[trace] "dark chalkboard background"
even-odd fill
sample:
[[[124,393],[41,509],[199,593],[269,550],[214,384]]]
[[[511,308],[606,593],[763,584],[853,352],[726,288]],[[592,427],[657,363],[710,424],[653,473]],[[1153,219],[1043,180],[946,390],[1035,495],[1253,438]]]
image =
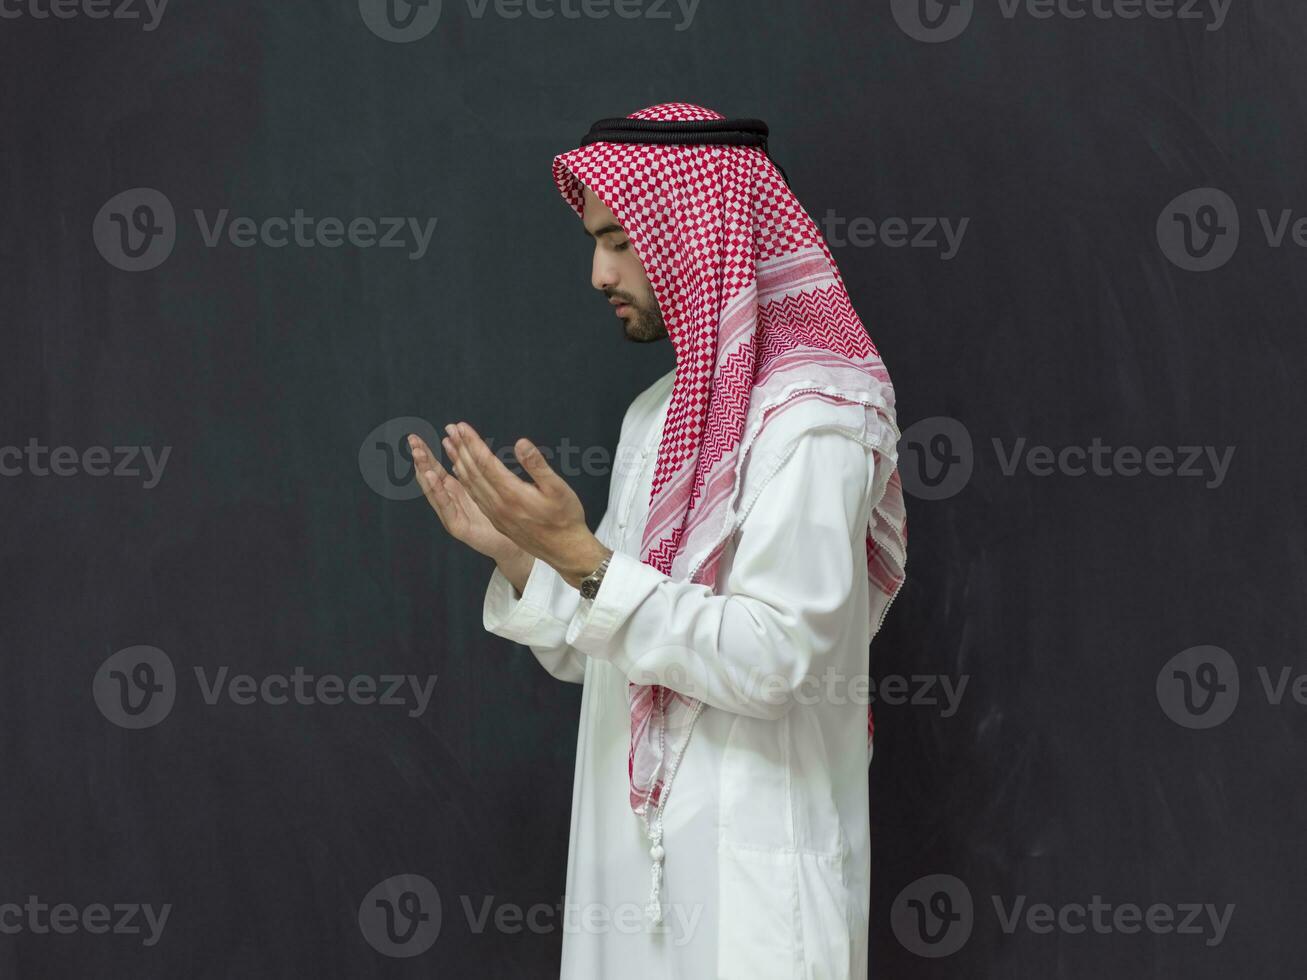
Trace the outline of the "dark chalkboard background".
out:
[[[562,899],[579,688],[552,681],[527,653],[480,627],[489,562],[450,542],[400,467],[389,477],[376,430],[392,419],[468,420],[498,448],[516,439],[612,449],[629,399],[673,365],[670,345],[629,345],[589,284],[589,248],[549,179],[549,163],[597,118],[679,99],[770,121],[773,148],[806,208],[827,227],[856,305],[894,375],[910,499],[909,579],[872,651],[882,684],[871,785],[874,838],[871,964],[876,977],[1137,978],[1299,977],[1307,945],[1299,914],[1307,895],[1307,709],[1293,697],[1304,657],[1303,369],[1307,364],[1307,253],[1291,225],[1307,214],[1307,10],[1296,0],[1235,0],[1217,17],[1209,4],[1112,2],[1079,19],[1080,0],[821,3],[703,0],[689,16],[673,3],[545,0],[528,9],[445,0],[433,30],[411,41],[389,40],[379,2],[171,3],[158,19],[95,18],[78,2],[49,19],[47,0],[9,0],[0,19],[0,435],[3,589],[0,593],[0,977],[554,977],[563,933],[557,911],[511,914]],[[427,249],[207,244],[195,209],[206,217],[437,218]],[[437,675],[425,707],[205,699],[202,684],[233,675]],[[416,957],[393,957],[358,911],[398,875],[441,896],[440,935]],[[162,195],[177,221],[140,261],[113,247],[116,222],[160,221]],[[1163,472],[1167,448],[1209,447],[1229,468],[1197,477]],[[154,717],[115,710],[114,685],[154,678]],[[593,464],[569,476],[597,524],[609,477]],[[170,907],[161,935],[130,931],[114,905]],[[1219,934],[1205,912],[1177,932],[1192,902],[1230,914]],[[1063,449],[1108,446],[1096,474]],[[436,7],[393,9],[423,31]],[[1106,903],[1099,932],[1074,906]],[[481,932],[466,919],[489,899],[493,918]],[[153,480],[140,447],[169,455]]]

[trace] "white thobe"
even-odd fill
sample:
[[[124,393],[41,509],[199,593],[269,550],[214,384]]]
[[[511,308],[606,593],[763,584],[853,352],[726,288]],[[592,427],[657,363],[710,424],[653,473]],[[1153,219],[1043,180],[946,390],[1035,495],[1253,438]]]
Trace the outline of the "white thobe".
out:
[[[595,600],[583,599],[548,563],[536,560],[520,597],[496,567],[486,593],[482,620],[487,630],[526,646],[558,680],[583,684],[563,916],[562,977],[566,980],[704,980],[710,978],[837,980],[866,977],[870,869],[868,809],[867,684],[870,631],[866,544],[874,461],[871,451],[840,427],[804,432],[780,467],[768,448],[821,420],[838,422],[845,408],[850,431],[862,430],[863,408],[802,400],[762,430],[745,469],[742,501],[758,496],[723,553],[719,595],[703,585],[675,580],[638,560],[657,452],[675,370],[635,397],[623,421],[607,508],[595,536],[614,552]],[[629,803],[628,760],[630,732],[628,682],[675,675],[695,677],[694,695],[705,702],[671,786],[664,813],[663,922],[653,926],[642,915],[650,890],[650,842]]]

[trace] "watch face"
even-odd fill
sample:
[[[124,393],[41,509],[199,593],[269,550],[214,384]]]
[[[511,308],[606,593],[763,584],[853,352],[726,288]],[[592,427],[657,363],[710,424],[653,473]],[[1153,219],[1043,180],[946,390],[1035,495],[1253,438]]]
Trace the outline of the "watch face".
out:
[[[597,594],[605,571],[608,565],[609,559],[605,558],[598,569],[593,573],[583,578],[579,585],[579,590],[582,597],[588,599],[593,599]]]

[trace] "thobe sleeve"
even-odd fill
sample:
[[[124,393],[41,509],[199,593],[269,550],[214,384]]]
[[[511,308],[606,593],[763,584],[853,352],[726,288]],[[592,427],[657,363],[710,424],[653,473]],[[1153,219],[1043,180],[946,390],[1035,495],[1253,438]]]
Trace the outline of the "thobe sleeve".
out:
[[[568,584],[551,565],[536,558],[519,599],[516,595],[513,585],[497,566],[492,573],[483,604],[483,626],[490,632],[528,647],[544,668],[555,677],[566,682],[583,683],[586,660],[565,638],[567,627],[581,597],[579,591]],[[606,511],[595,536],[607,547],[613,547],[608,539],[609,515]]]
[[[841,431],[826,429],[803,433],[790,456],[764,486],[736,533],[736,548],[723,589],[715,595],[707,585],[675,580],[630,555],[614,553],[596,599],[579,599],[563,640],[581,654],[610,662],[636,684],[658,683],[727,711],[767,719],[781,718],[791,707],[796,693],[807,690],[826,667],[848,629],[848,602],[858,577],[867,578],[865,558],[852,544],[864,541],[866,530],[853,525],[866,517],[862,506],[871,484],[873,452]]]
[[[565,640],[567,625],[576,610],[580,597],[579,591],[568,584],[551,565],[537,558],[533,564],[521,596],[517,596],[511,582],[496,566],[489,582],[483,604],[483,626],[488,631],[522,645],[528,646],[541,665],[554,677],[571,683],[584,683],[585,658]],[[617,546],[611,538],[611,510],[606,510],[595,532],[596,537],[606,547],[612,549]],[[635,415],[643,404],[638,398],[624,413],[619,436],[619,454]]]

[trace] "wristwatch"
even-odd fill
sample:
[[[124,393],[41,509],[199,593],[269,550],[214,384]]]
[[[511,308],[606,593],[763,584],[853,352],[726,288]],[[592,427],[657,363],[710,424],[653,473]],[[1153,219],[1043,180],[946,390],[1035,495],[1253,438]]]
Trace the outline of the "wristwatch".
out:
[[[595,571],[591,573],[581,580],[579,587],[580,594],[583,598],[593,600],[596,596],[611,558],[611,554],[604,558]]]

